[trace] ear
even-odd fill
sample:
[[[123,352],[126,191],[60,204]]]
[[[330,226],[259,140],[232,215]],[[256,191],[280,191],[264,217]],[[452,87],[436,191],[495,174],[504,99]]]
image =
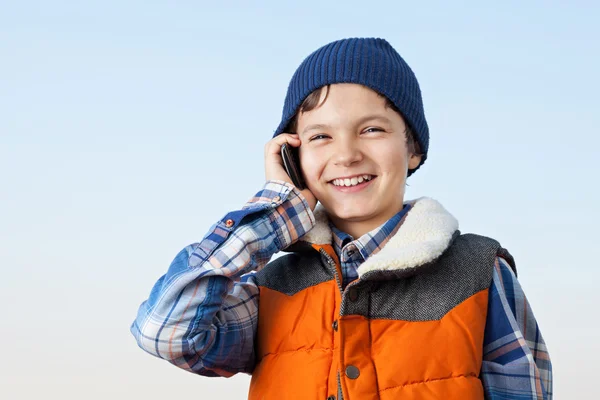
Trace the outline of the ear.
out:
[[[422,159],[422,155],[410,154],[408,162],[408,169],[411,170],[417,168],[420,164]]]

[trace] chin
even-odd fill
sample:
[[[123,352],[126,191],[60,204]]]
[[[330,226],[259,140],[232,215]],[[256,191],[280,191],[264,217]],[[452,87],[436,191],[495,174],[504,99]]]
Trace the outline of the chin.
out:
[[[365,220],[371,218],[375,211],[366,206],[362,205],[357,205],[339,206],[330,208],[325,207],[329,214],[339,219],[347,221],[352,221],[356,222]]]

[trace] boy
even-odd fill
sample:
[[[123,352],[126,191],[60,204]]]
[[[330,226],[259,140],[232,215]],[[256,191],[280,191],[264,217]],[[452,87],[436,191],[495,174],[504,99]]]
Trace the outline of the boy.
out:
[[[551,364],[532,312],[516,279],[514,262],[510,254],[492,239],[458,232],[458,221],[432,198],[404,201],[405,182],[427,159],[429,136],[418,83],[409,66],[385,40],[351,38],[327,44],[307,57],[293,76],[288,89],[280,125],[265,148],[266,186],[240,210],[231,212],[213,226],[201,242],[187,247],[180,252],[144,302],[131,329],[140,347],[184,369],[206,376],[230,376],[238,372],[252,373],[249,399],[467,399],[552,398]],[[284,142],[299,149],[300,166],[308,188],[301,191],[294,187],[282,164],[280,150]],[[268,263],[273,254],[283,250],[291,253]]]

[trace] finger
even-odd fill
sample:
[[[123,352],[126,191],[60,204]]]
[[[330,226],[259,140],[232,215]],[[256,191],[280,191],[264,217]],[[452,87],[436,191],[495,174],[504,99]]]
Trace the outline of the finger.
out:
[[[287,134],[281,134],[271,140],[266,144],[265,148],[265,152],[269,154],[278,154],[281,150],[281,146],[285,143],[287,143],[294,147],[299,147],[301,144],[301,142],[297,135]]]
[[[300,140],[298,134],[294,134],[282,133],[271,140],[271,142],[277,143],[280,146],[287,142],[287,143],[291,143],[289,141],[296,142]]]

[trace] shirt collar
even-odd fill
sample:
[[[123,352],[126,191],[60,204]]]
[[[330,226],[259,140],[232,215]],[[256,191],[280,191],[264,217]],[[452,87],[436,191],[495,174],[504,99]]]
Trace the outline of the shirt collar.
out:
[[[381,250],[400,228],[403,217],[407,214],[411,207],[411,204],[405,204],[402,210],[401,210],[382,225],[363,235],[359,238],[355,239],[350,235],[336,228],[331,222],[329,223],[332,233],[334,249],[339,258],[343,261],[342,253],[345,248],[353,246],[358,250],[364,261]]]

